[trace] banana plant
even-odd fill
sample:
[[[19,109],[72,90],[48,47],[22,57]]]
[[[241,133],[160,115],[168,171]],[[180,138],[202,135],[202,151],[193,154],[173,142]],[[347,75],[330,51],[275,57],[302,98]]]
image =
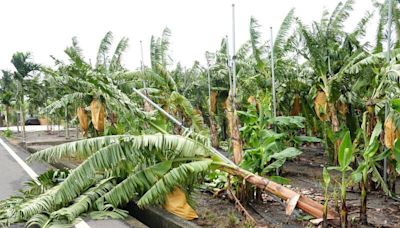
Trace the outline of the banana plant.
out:
[[[260,109],[257,111],[256,105],[249,105],[247,112],[239,112],[242,121],[244,125],[241,129],[241,134],[245,141],[244,159],[240,165],[243,168],[250,171],[270,178],[281,183],[286,183],[289,181],[284,178],[272,175],[272,171],[283,166],[287,159],[293,158],[301,154],[301,151],[293,147],[288,147],[289,144],[287,140],[288,136],[283,130],[282,133],[277,133],[272,130],[265,128],[272,123],[277,123],[279,126],[300,124],[294,119],[287,119],[283,117],[271,120],[270,116],[265,111],[262,104],[259,104]]]
[[[351,140],[350,133],[351,132],[347,131],[344,136],[340,145],[338,155],[338,160],[339,166],[327,168],[331,170],[336,170],[341,173],[340,194],[341,206],[340,213],[340,217],[341,227],[344,228],[348,227],[348,212],[346,204],[347,192],[347,187],[351,186],[352,180],[348,174],[352,169],[350,165],[354,159],[353,152],[353,146]]]
[[[315,22],[309,27],[305,25],[298,19],[297,21],[299,32],[303,41],[303,47],[299,46],[298,53],[308,60],[308,64],[311,69],[311,73],[314,77],[313,85],[310,90],[310,95],[315,96],[315,93],[324,94],[324,102],[326,106],[326,113],[329,113],[326,119],[330,124],[334,134],[340,131],[341,124],[338,115],[336,104],[340,96],[342,90],[346,89],[346,81],[352,81],[355,76],[347,73],[348,69],[365,56],[364,48],[367,44],[361,44],[357,38],[361,38],[365,34],[366,26],[372,15],[368,14],[363,17],[352,32],[348,33],[344,31],[344,23],[349,17],[353,8],[354,0],[348,0],[343,3],[341,1],[331,13],[324,11],[322,18],[319,22]],[[338,151],[340,144],[340,140],[335,140],[333,151],[333,163],[337,166],[338,155]]]
[[[323,223],[323,227],[326,228],[328,227],[328,223],[327,218],[328,212],[329,194],[329,188],[331,179],[328,171],[324,166],[323,173],[323,178],[324,196],[324,206]]]
[[[371,137],[369,137],[365,122],[367,113],[367,111],[364,115],[363,133],[364,135],[364,148],[360,154],[361,159],[358,159],[358,168],[352,173],[352,177],[355,182],[360,182],[361,195],[360,198],[361,203],[360,212],[360,220],[361,224],[367,225],[367,188],[370,176],[372,175],[374,180],[380,180],[377,182],[381,185],[385,192],[390,193],[380,174],[378,170],[379,162],[388,155],[388,151],[382,153],[378,155],[377,154],[381,145],[379,138],[382,131],[382,123],[380,122],[377,123],[372,133]]]

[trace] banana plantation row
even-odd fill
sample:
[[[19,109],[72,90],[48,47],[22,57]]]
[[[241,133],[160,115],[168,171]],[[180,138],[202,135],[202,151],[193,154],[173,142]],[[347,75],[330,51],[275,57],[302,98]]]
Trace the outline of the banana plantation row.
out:
[[[40,116],[55,124],[62,122],[68,126],[78,126],[86,139],[53,147],[33,154],[29,159],[52,163],[70,159],[81,161],[75,170],[46,173],[39,178],[41,185],[32,183],[21,195],[0,202],[0,224],[6,225],[21,222],[43,226],[73,223],[78,216],[86,212],[98,218],[123,218],[127,212],[117,208],[134,199],[142,207],[155,204],[165,204],[171,194],[182,191],[189,197],[193,187],[205,181],[223,181],[223,188],[232,192],[243,205],[248,200],[259,199],[264,190],[285,199],[292,199],[294,195],[285,195],[279,187],[272,189],[268,182],[286,184],[291,180],[278,175],[288,160],[294,161],[303,153],[300,149],[315,145],[323,148],[326,159],[326,168],[320,170],[323,175],[325,203],[322,209],[318,206],[308,209],[304,206],[308,201],[301,196],[293,204],[316,218],[324,218],[324,226],[331,220],[339,220],[342,227],[350,227],[346,199],[347,188],[359,188],[361,205],[357,221],[367,225],[367,196],[370,191],[378,191],[392,199],[396,199],[396,181],[400,172],[400,141],[396,141],[400,131],[400,64],[400,9],[396,1],[375,2],[375,13],[379,18],[376,31],[367,31],[376,37],[373,42],[363,42],[373,13],[367,12],[350,32],[343,29],[352,10],[353,0],[341,3],[331,12],[323,12],[320,20],[307,25],[292,10],[284,17],[272,46],[260,35],[261,28],[256,19],[251,18],[249,28],[251,39],[240,46],[236,53],[230,53],[227,39],[222,39],[220,47],[216,52],[206,52],[206,66],[196,62],[188,68],[173,64],[168,54],[170,33],[168,28],[163,30],[161,37],[151,37],[150,48],[151,65],[132,71],[125,68],[120,62],[128,45],[128,38],[123,38],[114,45],[112,32],[108,32],[100,42],[96,60],[90,61],[84,57],[76,36],[65,50],[68,61],[63,61],[53,56],[54,68],[34,63],[29,53],[15,53],[11,60],[15,71],[3,70],[0,85],[1,110],[5,117],[5,126],[16,125],[19,118],[24,132],[25,116]],[[274,52],[275,82],[271,82],[271,52]],[[272,84],[276,91],[276,118],[272,104]],[[393,4],[391,21],[387,15],[389,4]],[[393,29],[395,36],[388,40],[388,29]],[[336,208],[329,205],[334,199],[341,204]],[[226,160],[222,154],[232,158],[233,163]],[[339,192],[339,197],[331,197],[333,193]],[[251,183],[245,188],[243,180]]]

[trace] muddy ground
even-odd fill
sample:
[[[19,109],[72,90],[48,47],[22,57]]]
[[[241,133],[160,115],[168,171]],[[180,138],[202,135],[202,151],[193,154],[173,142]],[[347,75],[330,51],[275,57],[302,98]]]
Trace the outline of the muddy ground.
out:
[[[282,170],[282,175],[291,181],[288,187],[321,203],[325,202],[324,201],[322,186],[322,170],[324,166],[328,166],[322,149],[318,147],[309,147],[301,149],[304,153],[294,160],[287,162]],[[368,197],[367,210],[369,226],[360,226],[358,223],[360,203],[358,186],[354,186],[353,188],[349,188],[347,194],[347,204],[349,211],[349,219],[353,227],[400,227],[400,202],[388,198],[383,196],[382,192],[369,192]],[[249,227],[242,216],[235,209],[234,204],[228,199],[214,198],[211,193],[201,192],[195,196],[198,205],[196,209],[199,213],[200,217],[196,223],[202,226],[209,227]],[[307,221],[302,221],[308,219],[305,214],[296,209],[298,216],[294,215],[290,216],[285,215],[285,208],[277,199],[265,194],[262,201],[249,202],[246,206],[247,211],[252,215],[257,222],[257,226],[280,227],[317,227]],[[334,202],[332,199],[329,204],[331,209],[335,210]],[[397,183],[397,190],[399,190],[400,186],[399,181]],[[332,173],[332,178],[338,175]]]
[[[321,185],[322,177],[322,170],[327,160],[321,148],[312,146],[303,149],[303,154],[294,160],[286,162],[282,170],[281,175],[291,180],[289,187],[319,202],[323,203],[324,199]],[[220,194],[219,197],[214,197],[212,193],[203,189],[196,192],[193,197],[196,205],[196,210],[199,215],[199,219],[193,221],[202,227],[255,227],[245,220],[243,215],[238,212],[233,203],[226,194]],[[249,202],[244,205],[246,209],[256,221],[258,227],[315,227],[308,220],[307,216],[297,209],[295,215],[289,216],[285,215],[285,209],[281,202],[267,194],[263,194],[263,201],[257,201]],[[370,225],[366,227],[400,227],[400,202],[388,198],[383,196],[382,192],[370,192],[368,195],[368,220]],[[70,139],[66,140],[63,132],[54,131],[49,133],[44,131],[32,132],[27,133],[27,145],[35,150],[47,148],[52,145],[61,143],[72,140],[76,140],[76,132],[72,130]],[[359,188],[356,186],[348,190],[347,202],[349,210],[349,218],[352,223],[352,227],[362,227],[357,223],[360,204],[359,199]],[[19,135],[14,135],[14,139],[9,140],[16,144],[21,142]],[[334,203],[331,199],[329,206],[334,211]],[[398,191],[400,188],[400,184],[398,180],[397,187]]]

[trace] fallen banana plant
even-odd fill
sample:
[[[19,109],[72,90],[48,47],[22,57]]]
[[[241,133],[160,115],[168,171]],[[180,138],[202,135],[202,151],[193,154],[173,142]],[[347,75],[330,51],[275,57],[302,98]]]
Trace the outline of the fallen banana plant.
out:
[[[177,186],[184,190],[188,190],[191,185],[199,182],[201,177],[208,171],[212,169],[218,169],[243,178],[248,182],[285,200],[298,199],[297,202],[292,202],[288,205],[294,205],[314,217],[321,218],[323,214],[323,206],[318,203],[287,188],[224,161],[208,147],[192,139],[183,136],[163,134],[133,136],[129,135],[109,136],[87,139],[60,145],[43,150],[30,156],[27,161],[35,160],[51,163],[57,162],[66,158],[78,158],[85,160],[68,175],[65,179],[51,187],[45,188],[36,195],[31,194],[21,198],[16,202],[14,197],[4,201],[0,202],[0,224],[5,225],[21,222],[25,222],[29,225],[35,224],[43,227],[60,224],[68,224],[76,222],[76,218],[82,214],[87,213],[96,218],[104,218],[109,216],[115,218],[124,217],[124,212],[117,208],[122,206],[135,198],[139,197],[138,203],[140,207],[163,204],[167,195]],[[336,217],[333,213],[328,213],[328,220]]]

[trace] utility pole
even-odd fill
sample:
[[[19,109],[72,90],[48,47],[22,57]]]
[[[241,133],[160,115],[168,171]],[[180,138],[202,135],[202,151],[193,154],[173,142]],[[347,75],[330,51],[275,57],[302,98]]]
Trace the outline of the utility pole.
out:
[[[387,26],[388,31],[387,50],[387,54],[386,56],[388,64],[390,64],[391,58],[390,54],[391,44],[392,23],[392,0],[388,0],[388,22]],[[384,161],[384,165],[383,172],[384,170],[383,176],[384,182],[387,183],[387,159],[385,156]],[[386,101],[385,106],[385,121],[386,119],[389,111],[388,104]]]
[[[143,46],[142,41],[140,41],[140,45],[141,57],[141,70],[143,75],[144,73],[144,62],[143,58],[144,60],[143,55]],[[146,84],[144,79],[143,78],[143,83],[144,89],[146,88]]]
[[[232,79],[233,99],[232,101],[233,105],[235,111],[236,109],[236,95],[237,91],[236,87],[236,59],[235,36],[235,4],[232,4]]]
[[[141,40],[140,42],[140,46],[141,58],[141,67],[142,79],[144,94],[146,96],[148,96],[146,88],[145,72],[144,65],[143,49],[143,45]],[[152,109],[149,103],[145,100],[144,101],[144,109],[147,113],[148,112],[152,111]]]
[[[272,27],[270,27],[271,45],[271,66],[272,84],[272,94],[273,112],[273,117],[275,118],[277,116],[276,113],[276,102],[275,85],[275,80],[274,63],[274,53],[273,49],[274,45],[273,36],[273,31]]]

